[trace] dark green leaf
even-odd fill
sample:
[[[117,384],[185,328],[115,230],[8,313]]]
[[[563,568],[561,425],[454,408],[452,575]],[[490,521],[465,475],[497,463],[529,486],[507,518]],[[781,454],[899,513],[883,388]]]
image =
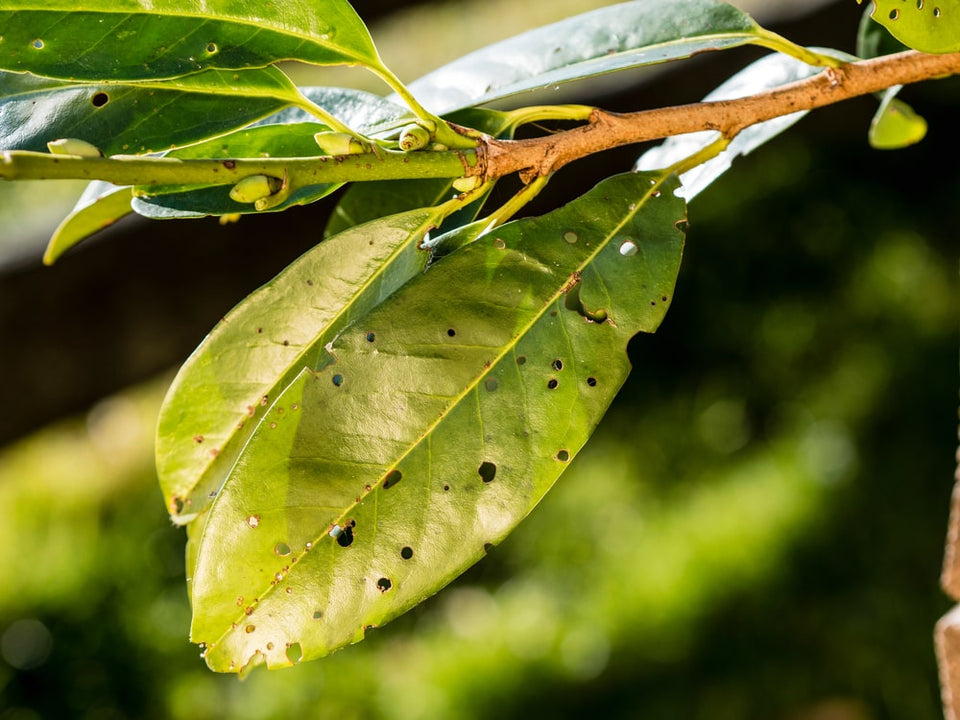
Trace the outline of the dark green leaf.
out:
[[[272,0],[268,2],[249,2],[245,0],[217,0],[201,3],[191,0],[165,0],[157,3],[134,0],[88,0],[79,5],[71,0],[0,0],[0,65],[2,69],[73,80],[136,80],[176,77],[210,68],[235,69],[266,66],[278,60],[295,59],[322,65],[355,64],[379,67],[381,63],[364,24],[346,0]]]
[[[62,138],[78,138],[97,146],[105,155],[159,152],[228,132],[271,114],[292,103],[304,102],[296,88],[284,74],[274,68],[224,73],[214,70],[160,83],[151,82],[118,84],[78,84],[14,73],[0,73],[0,145],[5,149],[46,151],[46,142]]]
[[[907,2],[903,0],[873,0],[872,18],[888,29],[893,36],[910,48],[931,53],[944,53],[960,51],[960,3],[953,0]]]
[[[304,367],[313,367],[324,353],[323,348],[348,321],[360,316],[413,275],[423,269],[428,255],[416,247],[423,234],[442,217],[438,210],[430,207],[384,218],[351,230],[316,246],[269,283],[238,305],[210,334],[180,370],[162,406],[158,427],[157,462],[160,483],[172,517],[178,523],[187,522],[207,504],[209,494],[217,492],[238,454],[269,405]]]
[[[756,40],[759,27],[750,17],[730,4],[716,0],[636,0],[596,10],[536,29],[466,55],[410,84],[409,88],[419,101],[436,113],[446,113],[456,109],[487,103],[523,92],[624,69],[684,58],[703,51],[739,46]]]
[[[215,670],[236,672],[261,660],[273,667],[291,664],[288,647],[310,660],[352,642],[437,591],[504,538],[543,496],[587,439],[629,371],[626,344],[637,331],[654,331],[669,305],[681,257],[685,208],[674,192],[678,183],[662,174],[629,174],[609,179],[584,196],[545,217],[512,222],[449,255],[350,326],[270,405],[210,509],[199,545],[193,577],[193,641],[205,643],[207,663]]]

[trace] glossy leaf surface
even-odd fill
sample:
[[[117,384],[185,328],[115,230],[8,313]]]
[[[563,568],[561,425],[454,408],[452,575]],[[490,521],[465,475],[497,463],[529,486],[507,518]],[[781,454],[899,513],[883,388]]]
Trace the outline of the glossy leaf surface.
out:
[[[805,115],[807,111],[801,111],[750,126],[740,132],[719,155],[681,175],[683,196],[689,201],[730,168],[736,157],[745,155],[780,134]],[[704,101],[734,99],[751,95],[815,75],[822,70],[781,54],[776,54],[761,58],[730,78],[705,97]],[[718,138],[719,134],[712,130],[671,137],[642,155],[634,167],[639,170],[650,170],[667,167],[695,154]],[[817,48],[817,52],[829,54],[849,60],[855,58],[837,51]]]
[[[927,130],[927,121],[915,112],[909,105],[895,97],[901,87],[897,86],[887,90],[871,123],[868,136],[870,145],[877,149],[900,149],[919,142],[925,137]]]
[[[79,84],[15,73],[0,73],[0,145],[5,149],[46,151],[48,141],[64,138],[78,138],[97,146],[105,155],[159,152],[228,132],[270,115],[289,104],[302,100],[296,88],[282,72],[273,68],[225,73],[214,70],[170,81],[116,84]]]
[[[316,367],[324,347],[347,322],[364,313],[426,265],[427,253],[416,248],[416,244],[439,217],[438,211],[430,207],[380,219],[318,244],[266,285],[249,296],[220,322],[180,369],[161,408],[156,449],[159,480],[172,520],[184,524],[204,508],[211,493],[216,493],[255,426],[273,401],[304,367]]]
[[[166,0],[156,3],[133,0],[89,0],[80,4],[66,0],[0,0],[0,69],[66,79],[98,81],[109,80],[135,80],[176,77],[210,68],[235,69],[265,66],[282,59],[296,59],[315,64],[350,64],[379,65],[379,59],[365,26],[346,0],[273,0],[269,3],[250,0],[212,0],[202,3],[191,0]]]
[[[94,181],[88,185],[70,213],[55,230],[46,248],[43,259],[45,264],[52,264],[66,251],[86,238],[112,224],[123,217],[133,212],[131,207],[132,191],[131,187],[122,187],[99,181]]]
[[[411,83],[408,87],[422,103],[436,113],[487,103],[524,92],[624,69],[684,58],[703,51],[733,47],[754,41],[759,28],[750,17],[730,4],[716,0],[636,0],[602,8],[524,33],[469,54]]]
[[[960,3],[955,0],[922,1],[886,0],[873,0],[872,18],[888,29],[892,35],[910,48],[931,53],[944,53],[960,51]]]
[[[446,257],[341,333],[313,369],[305,369],[269,407],[210,509],[197,552],[193,586],[193,641],[205,643],[207,663],[215,670],[234,671],[264,660],[271,668],[317,657],[362,638],[367,628],[380,625],[437,591],[501,541],[544,495],[589,436],[629,372],[626,344],[634,333],[656,329],[669,305],[681,256],[686,207],[674,193],[676,181],[663,175],[626,174],[604,181],[591,192],[544,217],[511,222]]]

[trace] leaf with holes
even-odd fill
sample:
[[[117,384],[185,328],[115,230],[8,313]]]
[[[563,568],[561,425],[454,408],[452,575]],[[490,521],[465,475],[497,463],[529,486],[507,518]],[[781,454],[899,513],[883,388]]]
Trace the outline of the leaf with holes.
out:
[[[408,88],[426,106],[439,113],[487,103],[524,92],[625,69],[685,58],[704,51],[729,48],[757,41],[762,30],[749,16],[728,3],[717,0],[674,0],[667,4],[659,0],[635,0],[591,11],[514,37],[473,52],[411,83]]]
[[[286,76],[274,68],[227,73],[213,70],[169,81],[114,84],[82,84],[13,73],[0,73],[0,144],[4,149],[46,151],[46,143],[61,138],[78,138],[93,144],[106,155],[159,152],[228,132],[270,115],[290,104],[308,103]]]
[[[910,48],[931,53],[946,53],[960,51],[960,2],[951,0],[873,0],[872,18],[888,29],[892,35]]]
[[[278,60],[291,59],[322,65],[352,64],[378,68],[382,66],[367,29],[346,0],[277,0],[252,3],[245,0],[222,0],[212,3],[198,3],[194,0],[165,0],[161,4],[136,0],[87,0],[80,6],[72,0],[0,0],[0,26],[2,30],[0,69],[72,80],[136,80],[177,77],[210,68],[231,70],[266,66]]]
[[[159,481],[172,519],[179,524],[189,522],[219,489],[231,467],[269,405],[304,367],[316,367],[323,349],[348,322],[368,310],[426,265],[427,253],[416,248],[418,240],[444,216],[442,208],[426,208],[384,218],[354,228],[314,247],[267,285],[250,295],[217,325],[181,368],[165,398],[160,413],[156,446]]]
[[[206,661],[215,670],[236,672],[264,660],[271,668],[322,656],[352,642],[440,589],[501,541],[544,495],[588,438],[629,372],[626,344],[637,331],[654,332],[670,303],[682,252],[686,205],[675,193],[677,181],[663,173],[629,174],[606,180],[584,196],[543,217],[511,222],[450,254],[351,325],[269,405],[209,510],[198,546],[194,548],[192,639],[206,645]]]

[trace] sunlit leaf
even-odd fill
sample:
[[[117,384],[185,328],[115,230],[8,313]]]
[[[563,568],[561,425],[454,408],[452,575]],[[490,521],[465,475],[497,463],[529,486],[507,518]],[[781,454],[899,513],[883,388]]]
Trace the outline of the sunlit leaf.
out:
[[[681,175],[682,194],[689,201],[725,172],[737,157],[746,155],[790,127],[805,115],[807,111],[801,111],[750,126],[740,132],[721,154]],[[781,54],[775,54],[760,59],[730,78],[705,97],[704,101],[724,100],[745,97],[815,75],[822,70]],[[667,167],[698,152],[720,136],[713,130],[671,137],[642,155],[634,167],[639,170],[650,170]],[[834,50],[817,49],[818,52],[850,60],[855,58]]]
[[[158,425],[157,462],[160,484],[173,520],[179,523],[188,522],[219,488],[243,446],[272,401],[304,367],[313,367],[324,354],[323,348],[347,322],[364,313],[426,265],[427,254],[415,245],[439,218],[439,211],[430,207],[384,218],[355,228],[313,248],[271,282],[244,300],[215,328],[179,371],[163,404]]]
[[[97,146],[105,155],[159,152],[225,133],[267,116],[292,103],[303,101],[297,89],[281,71],[272,68],[231,72],[212,70],[187,77],[161,82],[110,84],[79,84],[15,73],[0,73],[0,145],[5,149],[46,151],[48,141],[64,138],[78,138]]]
[[[121,218],[133,212],[131,207],[132,191],[130,187],[120,187],[99,180],[88,185],[70,213],[55,230],[48,244],[43,259],[45,264],[51,264],[70,248],[91,235],[111,225]]]
[[[887,90],[871,123],[868,138],[871,146],[877,149],[900,149],[919,142],[925,137],[927,130],[926,120],[920,116],[908,105],[895,97],[901,87],[897,86]]]
[[[734,47],[756,40],[759,28],[749,16],[731,5],[717,0],[636,0],[595,10],[536,29],[473,52],[411,83],[408,87],[423,104],[438,113],[490,102],[523,92],[624,69],[684,58],[703,51]]]
[[[629,372],[626,344],[634,333],[656,329],[670,303],[681,254],[686,212],[675,181],[662,174],[617,175],[549,216],[510,223],[452,253],[346,329],[279,397],[274,397],[210,509],[200,543],[193,580],[193,641],[205,643],[207,663],[215,670],[236,671],[263,659],[271,667],[291,665],[290,648],[309,660],[361,639],[367,628],[380,625],[437,591],[499,542],[534,507],[585,442]]]
[[[871,14],[872,8],[865,8],[858,28],[856,48],[856,56],[866,59],[902,51],[908,49],[905,45],[898,40],[884,27],[872,19]]]
[[[296,59],[315,64],[359,64],[379,67],[380,61],[364,24],[346,0],[276,0],[252,3],[244,0],[217,0],[201,3],[191,0],[165,0],[161,4],[139,0],[87,0],[80,5],[70,0],[0,0],[0,65],[2,69],[73,80],[134,80],[177,77],[209,68],[234,69],[265,66],[282,59]]]
[[[960,51],[960,3],[955,0],[924,1],[920,0],[907,2],[903,0],[873,0],[872,18],[888,29],[892,35],[910,48],[931,53],[944,53]]]

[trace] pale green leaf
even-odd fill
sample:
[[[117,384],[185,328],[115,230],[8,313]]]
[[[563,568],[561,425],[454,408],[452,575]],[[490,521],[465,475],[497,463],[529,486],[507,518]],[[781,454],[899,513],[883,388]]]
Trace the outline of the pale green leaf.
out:
[[[900,149],[918,143],[925,137],[927,130],[926,120],[915,112],[909,105],[895,97],[901,86],[895,86],[887,90],[871,123],[868,135],[871,146],[877,149]]]
[[[801,111],[750,126],[741,131],[719,155],[681,175],[682,195],[689,201],[730,168],[736,157],[745,155],[778,135],[804,116],[807,111]],[[730,78],[705,97],[703,101],[716,101],[746,97],[815,75],[823,70],[781,54],[776,54],[761,58]],[[671,137],[642,155],[634,167],[639,170],[650,170],[667,167],[693,155],[720,137],[718,132],[706,131]],[[852,56],[833,50],[814,48],[816,52],[846,60],[856,60]]]
[[[360,64],[378,68],[381,64],[366,27],[346,0],[274,0],[254,3],[247,0],[163,0],[87,0],[79,5],[71,0],[0,0],[0,69],[74,80],[135,80],[177,77],[209,68],[234,69],[265,66],[279,60],[294,59],[321,65]]]
[[[352,229],[314,247],[268,284],[251,295],[223,319],[185,363],[172,384],[160,412],[156,450],[159,481],[173,521],[186,523],[208,503],[208,496],[218,490],[241,449],[272,401],[304,367],[314,367],[323,354],[323,348],[347,322],[364,313],[426,265],[427,253],[415,247],[424,234],[441,217],[438,210],[430,207],[384,218]]]
[[[960,2],[953,0],[873,0],[872,18],[888,29],[893,36],[910,48],[930,53],[946,53],[960,51]]]
[[[425,106],[438,113],[491,102],[524,92],[624,69],[684,58],[704,51],[734,47],[756,41],[760,28],[749,16],[728,3],[717,0],[636,0],[602,8],[524,33],[471,53],[411,83],[408,88]]]
[[[584,196],[544,217],[509,223],[442,259],[348,328],[269,407],[210,508],[195,558],[192,639],[206,644],[206,661],[215,670],[236,672],[263,660],[271,668],[321,656],[353,641],[437,591],[500,542],[543,496],[587,439],[630,370],[625,348],[632,334],[657,328],[670,302],[682,250],[685,206],[674,193],[677,181],[662,174],[628,174],[609,179]]]
[[[128,187],[119,187],[106,182],[94,181],[88,185],[70,213],[55,230],[48,244],[43,257],[43,262],[48,265],[52,264],[66,251],[84,239],[131,213],[132,190]]]

